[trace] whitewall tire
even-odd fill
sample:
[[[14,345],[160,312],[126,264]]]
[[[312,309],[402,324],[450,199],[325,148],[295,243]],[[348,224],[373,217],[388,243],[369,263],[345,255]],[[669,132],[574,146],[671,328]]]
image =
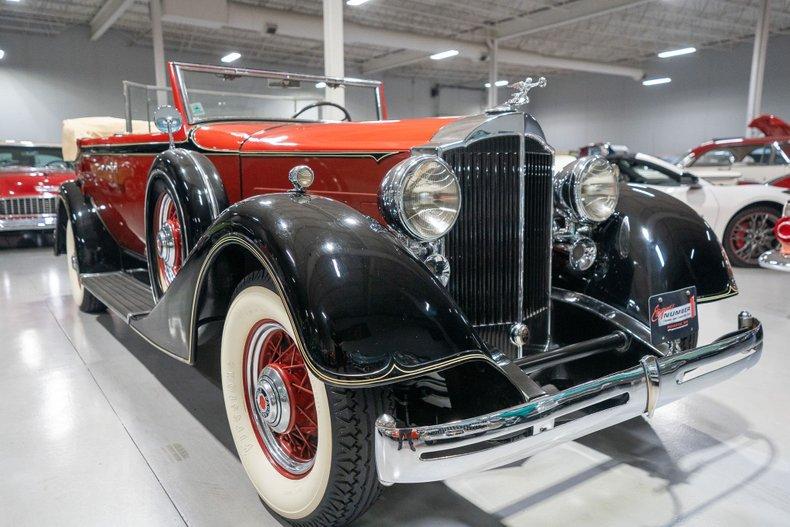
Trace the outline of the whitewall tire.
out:
[[[239,285],[226,315],[221,344],[220,360],[223,395],[232,436],[244,469],[265,505],[275,514],[290,524],[304,526],[344,525],[364,512],[379,494],[380,487],[376,477],[373,453],[373,423],[381,408],[380,390],[345,390],[328,386],[309,371],[304,363],[285,304],[272,286],[266,274],[259,272],[249,276]]]
[[[79,268],[77,256],[76,245],[71,219],[68,219],[66,227],[66,254],[69,280],[72,296],[75,302],[83,312],[93,313],[102,311],[106,308],[103,303],[96,298],[93,294],[86,290],[79,277]]]

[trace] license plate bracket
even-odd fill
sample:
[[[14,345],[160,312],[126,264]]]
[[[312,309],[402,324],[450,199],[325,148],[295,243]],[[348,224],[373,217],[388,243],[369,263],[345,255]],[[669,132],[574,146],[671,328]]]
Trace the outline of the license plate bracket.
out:
[[[697,294],[695,285],[677,290],[654,295],[649,298],[650,327],[652,344],[657,345],[692,335],[699,331],[696,300]]]

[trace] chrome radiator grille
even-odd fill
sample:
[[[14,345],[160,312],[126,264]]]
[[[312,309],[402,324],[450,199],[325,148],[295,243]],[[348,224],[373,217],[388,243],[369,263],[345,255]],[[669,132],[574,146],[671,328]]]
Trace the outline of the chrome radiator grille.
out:
[[[0,215],[7,216],[35,216],[49,214],[55,214],[57,210],[57,197],[20,197],[18,198],[10,198],[0,199]]]
[[[537,142],[527,138],[525,145],[524,224],[520,222],[521,194],[519,170],[520,138],[515,135],[481,140],[466,146],[447,150],[443,156],[459,177],[462,190],[461,214],[456,225],[445,239],[445,253],[451,265],[450,293],[490,345],[510,354],[517,354],[517,348],[509,343],[508,330],[516,322],[526,321],[530,328],[530,344],[540,348],[547,342],[551,270],[550,259],[552,200],[552,156]],[[523,296],[519,298],[520,283],[523,275]],[[521,253],[523,235],[523,260]]]

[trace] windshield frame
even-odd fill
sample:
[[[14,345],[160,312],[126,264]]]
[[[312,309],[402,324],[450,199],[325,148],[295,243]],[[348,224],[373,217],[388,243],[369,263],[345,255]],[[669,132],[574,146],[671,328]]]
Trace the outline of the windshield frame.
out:
[[[324,82],[328,85],[339,85],[372,88],[375,96],[377,121],[386,119],[386,109],[383,97],[383,85],[381,81],[307,74],[301,74],[262,70],[175,62],[171,63],[174,76],[173,91],[175,104],[179,106],[187,124],[194,125],[208,122],[245,120],[319,122],[293,119],[268,119],[264,117],[244,119],[232,118],[223,119],[213,118],[202,119],[193,117],[190,109],[189,93],[184,78],[183,72],[192,72],[243,76],[273,79],[291,80],[302,82]]]

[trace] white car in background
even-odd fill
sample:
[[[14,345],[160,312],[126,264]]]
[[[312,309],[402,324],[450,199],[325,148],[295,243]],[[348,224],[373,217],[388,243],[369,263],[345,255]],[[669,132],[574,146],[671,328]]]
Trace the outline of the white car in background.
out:
[[[714,184],[755,183],[759,184],[772,183],[776,180],[790,175],[790,124],[773,115],[763,115],[753,119],[748,126],[763,133],[763,137],[741,137],[717,139],[704,143],[693,149],[680,161],[679,166],[683,169]]]
[[[618,149],[603,149],[597,151],[620,169],[622,180],[637,188],[660,190],[684,202],[700,214],[708,223],[719,238],[732,264],[743,267],[758,267],[758,258],[766,251],[777,249],[779,245],[773,234],[773,229],[790,197],[787,190],[769,185],[714,185],[656,157],[640,153],[632,153]],[[555,161],[555,169],[561,169],[575,158],[567,155],[558,155]]]

